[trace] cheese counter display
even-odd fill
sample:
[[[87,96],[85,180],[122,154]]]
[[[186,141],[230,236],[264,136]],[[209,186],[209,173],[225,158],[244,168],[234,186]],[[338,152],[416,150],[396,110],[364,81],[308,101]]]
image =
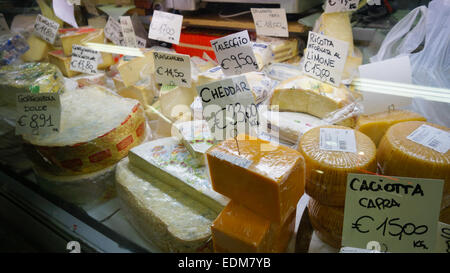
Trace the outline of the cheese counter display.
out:
[[[0,9],[0,219],[19,219],[23,214],[31,217],[23,226],[39,222],[63,241],[80,242],[83,252],[231,253],[286,253],[339,252],[342,247],[354,247],[346,239],[363,221],[366,229],[372,223],[365,218],[350,228],[355,211],[391,217],[387,209],[406,207],[403,202],[410,195],[374,187],[394,177],[412,178],[428,192],[428,185],[442,185],[442,193],[436,189],[431,199],[439,201],[439,211],[430,205],[420,210],[413,205],[405,217],[411,222],[427,226],[427,234],[409,234],[410,224],[403,223],[403,238],[419,240],[438,232],[436,225],[450,225],[450,89],[435,76],[436,85],[423,85],[415,75],[420,64],[415,54],[425,54],[430,44],[428,33],[420,44],[409,46],[416,38],[386,45],[390,31],[405,16],[418,24],[421,29],[427,29],[407,12],[376,18],[369,17],[373,8],[364,1],[350,11],[342,1],[330,10],[329,1],[317,1],[317,8],[298,11],[253,2],[232,16],[224,16],[221,9],[229,3],[221,1],[205,12],[211,1],[195,1],[195,12],[169,6],[169,1],[82,1],[33,0],[32,11],[19,14]],[[319,52],[310,59],[304,55],[312,48],[310,32],[326,37],[312,49]],[[377,242],[380,230],[381,223],[374,223],[366,239]],[[251,15],[257,11],[267,13],[263,22],[254,22]],[[367,194],[365,201],[352,206],[357,194]],[[306,60],[320,73],[312,74],[304,69]],[[395,220],[385,220],[386,233],[392,232]],[[351,185],[352,179],[361,179],[359,193]],[[396,55],[376,62],[372,60],[378,56]],[[259,35],[268,29],[274,27],[273,35]],[[274,20],[286,14],[287,24]],[[417,216],[419,211],[434,211],[427,216]],[[440,66],[445,57],[431,60]],[[22,212],[7,214],[13,206]],[[388,244],[400,244],[395,236]],[[154,23],[168,28],[151,28]]]

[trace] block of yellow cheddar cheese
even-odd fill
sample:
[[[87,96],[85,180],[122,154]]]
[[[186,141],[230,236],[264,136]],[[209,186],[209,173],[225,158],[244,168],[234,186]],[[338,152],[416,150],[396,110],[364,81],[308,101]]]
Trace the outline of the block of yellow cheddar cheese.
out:
[[[348,173],[363,173],[367,171],[374,173],[376,172],[376,149],[375,145],[369,137],[359,132],[347,127],[332,125],[324,125],[312,129],[308,131],[301,137],[298,149],[304,157],[306,166],[305,171],[305,191],[307,194],[323,204],[334,206],[344,206],[345,202],[345,196]],[[321,149],[320,144],[320,128],[346,129],[353,131],[355,136],[355,140],[356,152],[350,152],[327,150]]]
[[[77,71],[70,70],[71,57],[69,57],[65,56],[62,50],[55,50],[57,51],[52,51],[48,53],[49,62],[57,66],[64,76],[68,77],[72,77],[77,75],[81,73]]]
[[[377,113],[370,115],[363,115],[359,116],[355,129],[365,134],[370,137],[377,147],[383,136],[390,127],[395,124],[406,121],[427,121],[424,117],[414,112],[406,110],[389,110],[391,111]]]
[[[433,127],[443,131],[443,133],[447,133],[447,140],[450,129],[443,126],[421,121],[406,121],[391,126],[383,137],[378,147],[377,156],[378,165],[382,174],[386,175],[419,178],[444,179],[443,200],[443,204],[447,200],[446,196],[450,194],[450,149],[443,153],[425,146],[407,138],[411,134],[420,127],[425,126]]]
[[[294,234],[296,218],[296,214],[297,210],[294,210],[282,226],[272,224],[272,227],[276,227],[275,232],[274,241],[272,244],[271,248],[271,252],[276,253],[282,253],[286,252],[288,245],[293,234]]]
[[[47,53],[49,49],[49,44],[45,41],[32,34],[27,40],[27,42],[29,46],[29,50],[22,55],[22,59],[27,62],[32,62],[41,61],[45,59],[47,55]]]
[[[206,154],[208,167],[213,189],[246,207],[261,216],[278,223],[284,223],[286,219],[295,209],[300,198],[304,191],[304,161],[300,153],[288,147],[242,134],[237,137],[238,147],[235,138],[228,139],[209,149]]]

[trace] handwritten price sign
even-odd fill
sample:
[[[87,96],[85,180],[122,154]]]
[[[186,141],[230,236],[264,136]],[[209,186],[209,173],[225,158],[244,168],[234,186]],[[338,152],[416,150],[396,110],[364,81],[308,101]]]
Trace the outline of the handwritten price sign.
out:
[[[380,246],[381,252],[415,252],[419,253],[426,252],[435,252],[437,226],[444,180],[375,176],[377,175],[349,174],[347,180],[347,185],[345,205],[342,244],[349,247],[366,248],[367,244],[372,242]]]
[[[38,94],[24,93],[19,93],[17,97],[16,109],[18,114],[18,118],[16,122],[16,134],[37,135],[46,135],[59,132],[61,111],[61,107],[59,94],[55,93],[42,93]]]
[[[59,28],[59,24],[56,22],[39,14],[38,15],[35,22],[34,29],[34,34],[38,36],[42,39],[52,44],[54,43]]]
[[[257,35],[269,36],[282,37],[289,37],[288,26],[286,14],[285,9],[277,9],[255,8],[251,8],[251,10],[254,22]]]
[[[249,84],[244,76],[238,76],[214,82],[201,86],[197,86],[198,93],[202,101],[203,109],[203,116],[206,120],[213,136],[218,140],[224,140],[231,137],[234,137],[241,133],[254,134],[253,130],[259,126],[259,113]]]
[[[163,52],[154,52],[153,55],[154,56],[155,76],[157,82],[165,85],[178,86],[191,87],[191,70],[190,59],[189,55],[179,54],[175,54]]]
[[[70,65],[70,69],[74,71],[78,71],[83,73],[94,74],[98,73],[98,69],[97,69],[101,56],[100,52],[89,48],[78,45],[72,45],[72,56]]]
[[[183,16],[181,15],[159,11],[155,10],[152,18],[149,30],[149,34],[148,38],[178,45],[180,37],[183,18]]]
[[[258,70],[258,65],[251,45],[249,36],[247,30],[216,39],[211,41],[211,44],[224,74],[228,76],[237,75]]]
[[[357,10],[360,1],[358,0],[327,0],[326,2],[325,9],[325,13],[345,12],[349,11],[353,11]]]

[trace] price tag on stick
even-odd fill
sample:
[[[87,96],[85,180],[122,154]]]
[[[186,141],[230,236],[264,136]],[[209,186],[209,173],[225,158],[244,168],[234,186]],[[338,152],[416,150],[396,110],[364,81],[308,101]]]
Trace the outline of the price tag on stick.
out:
[[[444,180],[424,179],[357,174],[348,174],[346,188],[342,246],[366,249],[368,245],[379,246],[381,252],[419,253],[435,251],[437,225],[439,217]]]
[[[51,44],[53,44],[55,40],[59,27],[58,23],[50,19],[45,17],[40,14],[37,15],[34,27],[34,34]]]
[[[155,77],[157,82],[165,85],[191,87],[191,70],[190,59],[189,55],[168,53],[164,52],[153,52],[154,60],[154,65]]]
[[[251,8],[252,15],[254,22],[257,35],[269,36],[282,37],[289,37],[288,26],[286,14],[285,9],[280,8],[278,9],[256,8]]]
[[[151,22],[149,29],[149,34],[148,38],[178,45],[181,33],[182,24],[183,16],[181,15],[165,12],[154,10]]]
[[[258,65],[252,48],[247,30],[216,39],[211,41],[211,44],[224,74],[228,76],[237,75],[258,70]]]
[[[19,93],[17,97],[16,109],[18,114],[18,118],[16,122],[16,134],[19,135],[23,134],[30,135],[47,135],[57,133],[59,132],[60,124],[61,108],[60,97],[58,93],[40,93],[36,94],[28,93]]]
[[[99,62],[100,64],[101,55],[99,51],[86,47],[78,45],[72,45],[72,56],[70,65],[70,69],[74,71],[91,74],[97,74],[99,69],[97,69]]]

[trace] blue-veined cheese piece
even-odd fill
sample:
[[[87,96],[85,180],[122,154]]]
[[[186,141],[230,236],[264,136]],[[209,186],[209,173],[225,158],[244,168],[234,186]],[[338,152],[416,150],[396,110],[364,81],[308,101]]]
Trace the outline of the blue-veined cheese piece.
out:
[[[208,178],[207,169],[204,167],[198,167],[195,159],[182,144],[175,137],[167,137],[145,143],[130,150],[129,159],[131,164],[138,167],[161,181],[170,185],[185,193],[218,213],[226,206],[229,199],[214,191]]]
[[[211,232],[210,227],[212,223],[218,215],[218,213],[199,202],[191,198],[183,192],[155,178],[148,173],[129,164],[129,160],[126,158],[119,162],[116,168],[116,189],[124,211],[127,218],[136,230],[147,240],[156,246],[163,252],[202,252],[211,251]]]

